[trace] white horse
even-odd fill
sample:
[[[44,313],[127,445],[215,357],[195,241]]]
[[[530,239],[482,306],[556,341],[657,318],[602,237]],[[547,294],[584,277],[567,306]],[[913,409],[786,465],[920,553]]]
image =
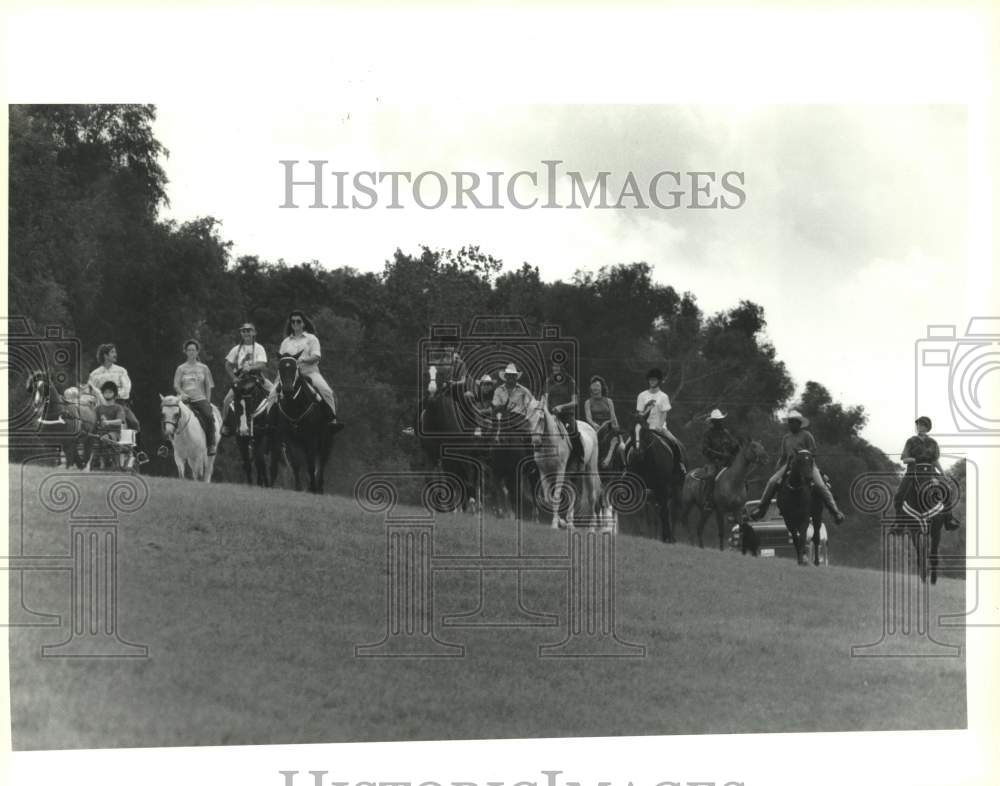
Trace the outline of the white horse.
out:
[[[206,437],[200,421],[191,409],[177,395],[161,396],[161,420],[164,436],[172,443],[174,458],[180,479],[185,479],[185,465],[190,467],[193,479],[210,482],[214,465],[215,456],[207,453]],[[213,404],[212,407],[217,446],[221,436],[222,417],[218,407]]]
[[[552,528],[558,528],[562,522],[559,515],[563,493],[566,489],[566,472],[571,446],[565,427],[548,409],[547,397],[543,397],[529,412],[535,460],[540,473],[544,502],[553,508]],[[572,527],[577,510],[584,518],[592,518],[600,513],[601,482],[598,470],[599,448],[596,432],[587,422],[577,420],[583,450],[581,482],[578,497],[568,508],[566,526]]]

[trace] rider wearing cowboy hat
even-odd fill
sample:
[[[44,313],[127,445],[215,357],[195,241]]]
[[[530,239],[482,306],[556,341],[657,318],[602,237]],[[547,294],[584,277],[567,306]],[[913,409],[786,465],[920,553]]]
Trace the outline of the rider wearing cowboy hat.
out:
[[[767,482],[761,499],[752,516],[756,521],[762,518],[767,511],[776,488],[781,481],[792,457],[800,450],[807,450],[815,456],[817,445],[812,433],[804,430],[809,424],[809,420],[796,410],[791,410],[785,418],[789,431],[783,438],[775,472]],[[814,460],[812,471],[813,487],[818,490],[826,505],[833,514],[838,524],[844,520],[844,515],[838,507],[828,487],[824,482],[819,468]]]
[[[475,384],[475,390],[466,390],[463,395],[469,401],[476,422],[475,435],[481,437],[483,426],[489,424],[492,414],[492,404],[496,386],[496,382],[490,374],[484,374]]]
[[[521,376],[514,363],[510,362],[500,374],[504,384],[498,386],[493,396],[492,407],[495,413],[506,412],[523,417],[527,417],[528,412],[535,402],[533,395],[529,390],[518,382]]]
[[[727,416],[718,409],[713,409],[707,419],[709,427],[705,432],[703,437],[701,451],[707,462],[704,469],[703,491],[706,507],[711,508],[713,504],[712,500],[716,476],[720,473],[723,468],[728,467],[739,448],[738,442],[726,428],[724,422]]]

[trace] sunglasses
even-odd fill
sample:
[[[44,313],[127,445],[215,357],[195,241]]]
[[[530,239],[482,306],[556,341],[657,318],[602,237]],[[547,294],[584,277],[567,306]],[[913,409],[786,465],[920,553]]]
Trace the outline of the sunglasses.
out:
[[[302,324],[303,320],[296,318],[294,318],[290,320],[291,325],[292,324]]]
[[[252,329],[248,329],[244,328],[239,330],[242,333],[250,333],[255,331]]]

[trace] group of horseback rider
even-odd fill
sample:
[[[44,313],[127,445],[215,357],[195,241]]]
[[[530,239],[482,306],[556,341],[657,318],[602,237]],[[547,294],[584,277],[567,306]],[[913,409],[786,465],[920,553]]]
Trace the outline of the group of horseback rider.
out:
[[[468,387],[463,394],[478,416],[477,436],[482,436],[482,425],[501,415],[526,419],[536,400],[532,392],[519,381],[523,374],[510,362],[495,378],[489,373],[469,384],[463,361],[454,347],[448,347],[453,369],[453,383]],[[708,426],[702,438],[701,451],[706,463],[702,473],[704,505],[711,507],[715,480],[740,450],[740,443],[726,427],[727,415],[714,408],[706,419]],[[571,444],[570,461],[583,455],[577,423],[578,398],[575,381],[560,362],[553,362],[541,390],[550,412],[563,424]],[[807,428],[810,421],[794,408],[784,419],[789,429],[782,439],[773,474],[768,479],[759,502],[751,515],[758,520],[765,515],[792,459],[800,450],[807,450],[815,457],[818,446],[814,436]],[[681,475],[685,474],[683,446],[666,425],[671,403],[668,394],[660,388],[665,376],[655,367],[646,374],[647,387],[637,395],[636,408],[650,430],[669,444],[677,457]],[[930,463],[942,474],[936,442],[927,435],[931,425],[929,418],[921,417],[916,420],[917,434],[907,440],[902,460],[908,469],[896,497],[896,506],[899,511],[917,464]],[[583,403],[584,419],[600,434],[603,428],[619,438],[623,434],[605,381],[599,374],[590,377],[589,396]],[[829,479],[814,461],[812,465],[813,487],[837,522],[841,523],[845,517],[833,496]],[[610,459],[608,453],[602,460],[602,470]]]
[[[116,345],[108,343],[100,346],[97,352],[98,366],[90,375],[78,402],[96,407],[98,432],[117,440],[122,427],[126,426],[139,432],[139,423],[130,407],[131,381],[125,368],[117,364],[118,357]],[[312,323],[301,311],[295,310],[289,314],[279,354],[296,356],[299,373],[306,379],[329,409],[329,425],[334,433],[345,426],[338,418],[334,393],[320,372],[321,347]],[[223,404],[224,425],[222,435],[233,434],[233,429],[226,415],[230,412],[237,386],[245,382],[251,382],[266,391],[268,408],[278,399],[279,386],[266,377],[267,355],[263,346],[256,341],[256,328],[251,322],[245,322],[239,327],[240,342],[231,348],[225,359],[225,367],[230,380]],[[186,360],[175,369],[173,388],[197,417],[205,433],[207,453],[213,456],[217,450],[211,399],[215,384],[210,368],[199,359],[201,344],[194,337],[183,344]],[[88,394],[97,398],[87,401]]]

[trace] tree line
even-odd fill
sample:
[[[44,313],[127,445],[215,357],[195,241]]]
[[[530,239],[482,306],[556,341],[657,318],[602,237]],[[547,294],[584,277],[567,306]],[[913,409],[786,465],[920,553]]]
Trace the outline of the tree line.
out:
[[[357,477],[372,468],[403,469],[420,464],[419,445],[402,430],[413,423],[420,382],[416,377],[418,347],[432,324],[466,324],[483,315],[521,315],[536,336],[544,323],[557,325],[580,346],[579,378],[581,402],[591,374],[604,376],[619,413],[630,413],[649,367],[662,367],[672,402],[670,429],[687,445],[693,464],[701,461],[699,446],[707,414],[716,407],[728,413],[733,432],[763,442],[770,460],[756,475],[760,486],[773,465],[783,428],[774,414],[793,403],[810,419],[821,450],[818,461],[832,479],[840,504],[850,510],[850,480],[863,471],[893,472],[895,464],[860,435],[867,420],[863,406],[836,403],[820,381],[807,381],[800,399],[793,401],[796,384],[766,334],[766,314],[760,305],[744,300],[718,313],[704,314],[695,295],[655,281],[650,264],[634,261],[576,274],[570,281],[543,282],[537,264],[504,270],[503,262],[480,248],[395,250],[379,272],[362,272],[351,259],[289,263],[233,254],[217,220],[207,216],[180,223],[159,218],[160,209],[168,203],[168,183],[161,162],[168,153],[154,135],[155,107],[147,105],[35,105],[10,107],[9,313],[26,317],[36,329],[57,323],[80,341],[85,353],[84,377],[96,364],[93,354],[100,343],[114,342],[133,382],[133,407],[148,434],[157,430],[159,394],[168,394],[185,339],[196,338],[216,381],[215,403],[220,404],[227,378],[222,360],[237,340],[239,323],[252,320],[273,364],[289,310],[300,308],[312,317],[324,351],[321,368],[337,393],[339,410],[349,426],[340,436],[331,461],[333,490],[348,493]],[[235,452],[224,447],[216,466],[221,478],[237,480]],[[865,545],[860,561],[871,562],[872,523],[851,519]],[[11,407],[17,406],[17,380],[11,380]],[[172,463],[153,468],[171,474]]]

